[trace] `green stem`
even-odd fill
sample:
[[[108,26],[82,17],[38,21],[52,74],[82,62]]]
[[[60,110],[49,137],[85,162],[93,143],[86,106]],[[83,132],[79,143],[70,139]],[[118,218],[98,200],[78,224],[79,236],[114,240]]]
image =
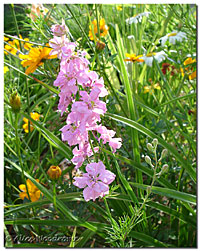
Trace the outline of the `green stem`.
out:
[[[56,198],[56,181],[53,181],[53,203],[56,211],[57,211]]]
[[[19,160],[22,171],[21,173],[22,175],[22,179],[26,187],[27,194],[30,201],[31,201],[29,193],[28,188],[25,177],[24,172],[24,168],[21,156],[20,145],[20,143],[18,135],[18,124],[19,114],[17,113],[15,113],[15,130],[16,146],[17,153]]]
[[[20,37],[19,34],[20,36],[18,27],[17,22],[17,21],[14,9],[14,4],[9,5],[11,6],[11,11],[13,16],[15,27],[16,28],[17,36]],[[21,52],[22,50],[22,45],[20,40],[19,43]]]

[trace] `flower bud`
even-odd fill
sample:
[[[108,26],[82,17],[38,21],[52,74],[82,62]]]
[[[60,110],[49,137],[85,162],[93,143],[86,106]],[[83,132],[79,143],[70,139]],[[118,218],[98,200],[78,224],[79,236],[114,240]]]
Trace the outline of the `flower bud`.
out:
[[[100,52],[105,48],[105,43],[101,42],[102,41],[97,41],[96,46],[97,51]]]
[[[146,163],[152,166],[151,159],[149,156],[145,156],[145,159]]]
[[[62,172],[59,166],[52,166],[48,169],[47,173],[50,178],[50,179],[55,180],[56,180],[60,177]]]
[[[19,97],[17,92],[16,92],[12,94],[11,93],[10,100],[10,106],[11,106],[13,111],[15,112],[19,112],[20,110],[21,105],[20,96]]]
[[[168,152],[167,149],[163,149],[162,153],[161,154],[161,158],[159,159],[165,158]]]
[[[154,138],[152,142],[155,148],[157,147],[158,143],[158,139],[156,138]]]
[[[148,150],[153,152],[153,148],[152,144],[148,143],[147,144],[147,148]]]
[[[164,164],[161,170],[161,174],[163,174],[167,172],[169,168],[170,167],[166,164]]]

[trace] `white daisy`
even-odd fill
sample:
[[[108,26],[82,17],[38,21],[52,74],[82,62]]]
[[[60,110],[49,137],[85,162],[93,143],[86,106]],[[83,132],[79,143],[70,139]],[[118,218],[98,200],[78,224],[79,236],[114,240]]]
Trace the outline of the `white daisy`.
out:
[[[161,43],[162,47],[166,42],[168,39],[170,43],[175,44],[176,42],[177,41],[182,42],[182,40],[187,38],[186,33],[179,31],[181,32],[174,31],[170,33],[169,33],[163,37],[160,38]]]
[[[155,52],[147,53],[149,54],[142,56],[144,57],[141,57],[142,60],[143,58],[145,62],[148,66],[152,67],[153,59],[157,60],[158,63],[162,62],[166,57],[167,56],[165,52],[163,51],[159,51],[161,52]]]
[[[137,14],[130,18],[126,19],[126,23],[128,24],[137,23],[142,21],[142,17],[144,16],[148,17],[151,12],[142,12],[144,13]]]

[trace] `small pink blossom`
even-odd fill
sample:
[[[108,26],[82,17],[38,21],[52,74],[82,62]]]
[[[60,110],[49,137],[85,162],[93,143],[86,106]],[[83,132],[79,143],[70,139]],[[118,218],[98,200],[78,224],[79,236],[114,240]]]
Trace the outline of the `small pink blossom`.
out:
[[[80,131],[80,128],[78,126],[71,124],[73,125],[69,124],[71,125],[66,125],[59,130],[62,131],[62,141],[67,141],[70,146],[80,144],[85,144],[83,143],[88,142],[88,132],[86,131]]]
[[[62,18],[62,23],[61,25],[57,24],[52,26],[51,29],[52,32],[54,36],[62,36],[69,32],[69,30],[67,26],[66,26],[64,21]]]
[[[99,197],[103,197],[107,194],[109,193],[109,187],[108,185],[112,183],[115,179],[116,175],[110,171],[106,170],[104,165],[101,161],[97,163],[92,163],[87,165],[86,168],[87,173],[84,173],[82,177],[74,177],[75,182],[73,184],[78,187],[80,188],[84,188],[83,193],[83,194],[85,201],[88,201],[92,199],[94,201]]]
[[[93,88],[89,95],[86,91],[80,91],[81,100],[82,100],[87,104],[89,109],[90,109],[95,113],[99,114],[103,114],[107,111],[106,104],[106,103],[100,100],[99,99],[99,95],[101,92],[102,91],[98,88]]]
[[[69,43],[69,39],[64,36],[60,37],[54,36],[53,39],[52,38],[49,42],[50,47],[54,49],[50,52],[50,55],[56,55],[57,53],[57,57],[60,59],[61,59],[62,51],[63,47]]]
[[[112,130],[108,130],[105,126],[101,126],[101,125],[96,129],[101,135],[99,139],[99,142],[101,138],[103,140],[103,144],[106,144],[108,142],[111,147],[113,148],[113,152],[116,152],[116,149],[119,149],[121,147],[122,143],[121,144],[122,139],[120,138],[113,138],[116,132]]]
[[[89,143],[87,141],[84,145],[80,144],[78,150],[78,147],[75,147],[73,150],[73,154],[74,156],[72,160],[71,160],[74,165],[75,163],[75,168],[77,169],[82,166],[83,163],[87,156],[89,157],[93,155],[93,152],[91,148]],[[99,147],[94,147],[94,152],[97,152],[99,149]]]

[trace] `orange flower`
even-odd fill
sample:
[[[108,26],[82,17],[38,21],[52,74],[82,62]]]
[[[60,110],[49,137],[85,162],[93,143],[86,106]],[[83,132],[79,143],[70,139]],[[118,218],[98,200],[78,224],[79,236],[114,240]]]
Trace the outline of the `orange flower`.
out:
[[[26,185],[24,184],[19,185],[19,189],[22,191],[19,195],[22,200],[24,200],[25,196],[28,200],[29,199],[28,195],[28,193],[32,202],[39,200],[41,193],[41,191],[34,185],[30,179],[27,179],[26,184],[27,184],[28,192],[27,194],[27,192]],[[37,179],[36,180],[39,184],[39,179]]]
[[[92,23],[93,24],[89,26],[89,34],[90,40],[96,40],[98,36],[98,31],[97,20],[93,20]],[[101,19],[99,23],[99,27],[100,37],[105,37],[107,35],[109,27],[105,24],[105,20],[103,19]],[[94,35],[93,37],[93,33],[94,31]],[[94,37],[95,35],[95,39]]]

